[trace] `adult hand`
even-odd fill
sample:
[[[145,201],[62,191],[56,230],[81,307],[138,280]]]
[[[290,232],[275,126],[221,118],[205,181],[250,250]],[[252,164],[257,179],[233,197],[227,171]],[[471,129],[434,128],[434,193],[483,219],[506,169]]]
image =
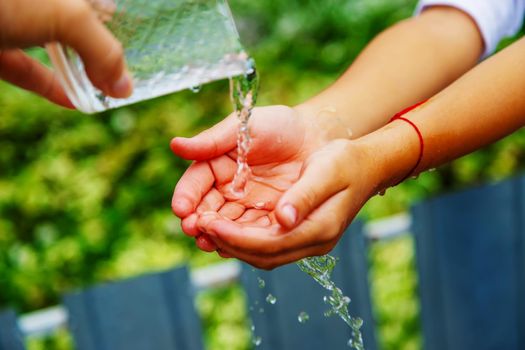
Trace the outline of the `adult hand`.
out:
[[[125,66],[122,46],[105,27],[99,18],[100,11],[96,12],[86,0],[2,0],[0,4],[0,78],[20,87],[36,93],[55,103],[69,108],[73,107],[52,71],[25,54],[21,49],[57,41],[74,49],[81,57],[85,65],[88,76],[94,85],[110,96],[121,98],[129,96],[132,90],[132,82]],[[113,1],[104,1],[105,15],[112,10]],[[103,4],[98,0],[97,4]]]
[[[185,233],[197,237],[197,246],[206,251],[217,250],[221,256],[238,258],[260,268],[269,269],[309,256],[326,254],[336,244],[348,222],[375,191],[376,184],[374,176],[370,176],[366,151],[348,139],[348,132],[338,121],[335,113],[328,110],[317,114],[282,106],[255,109],[251,122],[252,147],[248,158],[253,174],[246,188],[245,196],[239,200],[231,194],[231,182],[236,170],[235,155],[237,122],[233,116],[192,139],[175,138],[172,142],[172,149],[178,155],[195,161],[180,180],[175,190],[172,206],[174,213],[183,219],[182,226]]]

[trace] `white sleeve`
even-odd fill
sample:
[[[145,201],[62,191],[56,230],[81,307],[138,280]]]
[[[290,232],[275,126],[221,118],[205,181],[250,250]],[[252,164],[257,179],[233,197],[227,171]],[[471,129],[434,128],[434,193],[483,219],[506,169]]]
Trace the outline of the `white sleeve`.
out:
[[[515,35],[521,28],[525,11],[525,0],[420,0],[415,12],[418,14],[424,9],[429,6],[442,5],[451,6],[459,9],[470,15],[477,24],[484,40],[485,50],[483,58],[493,53],[499,43],[503,38]]]

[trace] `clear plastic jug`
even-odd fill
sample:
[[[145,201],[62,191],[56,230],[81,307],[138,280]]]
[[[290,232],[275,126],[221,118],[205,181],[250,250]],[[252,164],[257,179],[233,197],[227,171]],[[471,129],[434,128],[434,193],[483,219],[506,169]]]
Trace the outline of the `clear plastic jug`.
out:
[[[114,35],[123,45],[128,68],[133,77],[134,89],[133,95],[125,99],[117,99],[106,96],[91,84],[84,69],[81,59],[74,51],[57,43],[48,44],[47,50],[54,67],[68,96],[77,109],[86,113],[94,113],[171,93],[176,91],[199,86],[205,83],[242,74],[248,70],[247,56],[244,52],[229,8],[226,0],[89,0],[93,7]]]

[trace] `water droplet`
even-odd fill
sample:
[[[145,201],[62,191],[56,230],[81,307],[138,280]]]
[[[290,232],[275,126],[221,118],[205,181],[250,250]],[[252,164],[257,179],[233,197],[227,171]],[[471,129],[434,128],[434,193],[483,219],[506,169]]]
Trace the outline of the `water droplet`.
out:
[[[256,305],[260,304],[259,303],[259,301],[257,300],[253,303]]]
[[[250,329],[251,329],[251,332],[254,332],[255,331],[255,327],[253,324]]]
[[[384,196],[386,193],[386,189],[384,189],[378,192],[379,197],[380,196]]]
[[[306,323],[309,319],[309,315],[305,312],[304,311],[302,312],[298,315],[298,321],[303,324]]]
[[[277,298],[271,294],[268,294],[267,298],[266,296],[266,302],[271,304],[273,305],[277,302]]]
[[[262,308],[259,308],[259,311],[258,309],[259,313],[264,313],[264,308],[260,307]]]
[[[194,93],[199,93],[201,90],[201,86],[194,86],[190,88],[190,92],[191,91]]]
[[[260,346],[262,342],[262,338],[259,336],[255,336],[257,337],[254,337],[252,341],[255,346]]]
[[[260,287],[261,289],[265,287],[265,282],[262,278],[258,277],[257,277],[259,289]]]
[[[249,308],[250,311],[253,311],[254,309],[253,305],[252,307],[251,305]]]
[[[436,168],[431,168],[427,171],[432,172],[436,171]]]
[[[254,204],[254,209],[264,209],[266,204],[265,202],[261,201],[262,202],[258,202]]]

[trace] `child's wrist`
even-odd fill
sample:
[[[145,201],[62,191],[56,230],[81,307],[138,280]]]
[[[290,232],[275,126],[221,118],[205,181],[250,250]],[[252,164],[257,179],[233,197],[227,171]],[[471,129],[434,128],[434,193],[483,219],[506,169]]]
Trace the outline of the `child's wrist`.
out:
[[[373,175],[378,176],[377,181],[378,186],[377,191],[379,192],[395,185],[404,180],[413,170],[421,155],[421,145],[418,135],[409,124],[399,120],[397,120],[374,132],[357,139],[356,142],[360,147],[366,149],[371,158]]]

